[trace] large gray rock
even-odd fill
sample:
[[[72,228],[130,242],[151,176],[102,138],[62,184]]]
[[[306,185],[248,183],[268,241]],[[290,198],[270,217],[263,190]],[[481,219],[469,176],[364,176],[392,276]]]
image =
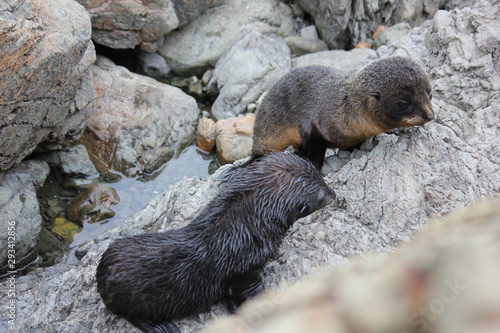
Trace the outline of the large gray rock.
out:
[[[179,21],[179,27],[184,25],[200,15],[207,9],[220,5],[226,1],[224,0],[172,0],[174,7],[176,13]]]
[[[2,60],[0,68],[0,115],[0,170],[6,170],[34,151],[38,144],[45,140],[58,144],[73,141],[80,135],[87,115],[86,107],[94,95],[90,74],[90,67],[95,59],[95,51],[90,39],[91,27],[89,18],[83,7],[71,0],[53,1],[14,0],[0,3],[0,35],[2,36],[0,46],[0,56]]]
[[[86,8],[90,16],[92,23],[92,38],[97,43],[111,48],[122,49],[133,48],[138,45],[145,42],[153,42],[177,27],[179,22],[171,0],[141,0],[137,1],[123,0],[100,1],[86,0],[76,0]]]
[[[373,48],[376,49],[382,45],[386,45],[391,41],[400,38],[404,37],[408,34],[412,27],[406,22],[402,22],[388,28],[382,32],[380,34],[373,42]]]
[[[341,50],[336,50],[324,51],[308,54],[298,57],[292,59],[292,68],[295,68],[313,65],[319,65],[328,66],[343,70],[352,70],[361,68],[365,63],[369,57],[373,57],[376,53],[374,50],[366,48],[357,48],[349,51]]]
[[[41,156],[51,167],[58,168],[62,171],[63,174],[71,176],[96,176],[98,172],[90,159],[85,146],[80,144],[81,145],[72,146],[61,151],[57,151]]]
[[[213,67],[225,51],[233,42],[235,36],[242,30],[256,30],[262,33],[274,33],[280,36],[289,36],[293,34],[293,24],[291,10],[285,5],[275,0],[228,0],[224,4],[208,9],[201,15],[177,31],[172,32],[166,36],[164,42],[159,49],[159,53],[164,56],[175,73],[182,76],[202,75],[209,67]]]
[[[390,255],[373,254],[360,258],[337,270],[326,270],[315,274],[302,283],[292,286],[281,292],[267,292],[244,304],[238,313],[210,325],[201,332],[212,333],[253,332],[260,333],[276,331],[279,326],[279,332],[300,333],[311,331],[318,333],[349,333],[360,332],[369,333],[392,332],[444,332],[467,333],[472,332],[495,333],[500,331],[500,322],[489,320],[492,310],[497,313],[500,306],[500,290],[497,286],[500,273],[500,263],[497,259],[500,248],[500,200],[473,205],[466,210],[443,221],[434,221],[412,242]]]
[[[499,118],[500,102],[497,90],[499,58],[493,45],[498,45],[498,2],[493,5],[485,0],[473,8],[439,13],[439,22],[433,21],[396,43],[378,49],[379,54],[410,54],[430,71],[433,79],[436,120],[424,126],[380,135],[351,153],[342,150],[339,155],[346,163],[324,177],[336,190],[342,205],[328,207],[296,223],[282,245],[279,256],[264,267],[263,282],[267,289],[281,289],[300,280],[319,267],[335,268],[346,262],[351,255],[375,251],[390,252],[400,243],[410,240],[426,224],[430,217],[439,217],[484,197],[500,196],[500,125]],[[150,202],[145,209],[130,219],[100,235],[95,241],[75,250],[86,254],[79,263],[71,254],[66,263],[40,269],[16,280],[16,325],[11,328],[11,332],[61,331],[65,332],[98,331],[126,332],[135,330],[130,324],[106,311],[97,293],[94,276],[99,257],[112,239],[133,234],[179,228],[187,224],[218,191],[219,184],[214,179],[220,171],[203,181],[195,177],[186,178]],[[220,304],[203,313],[177,322],[183,332],[192,332],[203,326],[207,320],[228,314]],[[356,291],[344,290],[342,296],[354,302],[359,301]],[[0,298],[7,299],[7,282],[2,282]],[[7,329],[8,322],[1,320],[0,330]],[[415,288],[414,293],[421,296],[422,289]],[[455,331],[439,329],[435,332]]]
[[[179,89],[159,82],[151,78],[130,72],[124,67],[116,66],[108,59],[99,57],[93,69],[94,83],[98,94],[92,105],[92,114],[88,120],[88,128],[93,134],[93,141],[90,145],[94,151],[92,156],[101,156],[103,160],[111,163],[112,168],[130,176],[154,171],[192,140],[199,113],[196,101]]]
[[[291,66],[290,51],[284,39],[271,35],[264,35],[252,30],[244,30],[235,37],[236,42],[226,51],[216,64],[212,77],[206,90],[215,90],[213,86],[217,87],[219,94],[211,109],[213,115],[219,120],[233,117],[245,112],[249,103],[253,103],[280,78],[289,71]]]
[[[39,210],[38,202],[32,178],[27,172],[30,168],[19,168],[21,169],[14,168],[10,170],[4,175],[0,181],[0,275],[4,274],[8,271],[13,271],[26,265],[36,259],[38,252],[38,234],[40,233],[42,220]],[[14,254],[8,251],[15,250]]]
[[[50,172],[50,168],[47,162],[42,159],[25,159],[17,166],[13,169],[8,172],[23,174],[27,174],[31,176],[30,177],[34,186],[37,190],[41,188]]]
[[[442,0],[404,0],[395,2],[391,1],[367,0],[357,1],[351,0],[341,1],[319,0],[297,0],[303,9],[313,17],[316,26],[322,38],[328,45],[332,49],[343,49],[354,46],[361,41],[371,41],[371,36],[381,22],[391,25],[405,21],[409,23],[413,26],[419,25],[426,20],[432,18],[437,10],[442,7],[448,1]]]

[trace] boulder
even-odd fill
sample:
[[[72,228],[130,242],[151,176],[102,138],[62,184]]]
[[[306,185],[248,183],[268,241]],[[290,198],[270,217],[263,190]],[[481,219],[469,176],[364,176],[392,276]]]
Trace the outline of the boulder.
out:
[[[286,37],[285,40],[291,51],[292,55],[302,55],[322,51],[328,50],[328,47],[325,42],[319,39],[296,36],[292,36],[290,37]]]
[[[318,333],[389,332],[479,332],[492,333],[500,331],[500,321],[488,319],[499,315],[500,301],[500,290],[497,286],[497,278],[500,274],[500,263],[496,260],[500,249],[500,244],[497,240],[500,235],[500,200],[483,202],[441,221],[434,221],[412,242],[400,248],[389,256],[377,254],[359,258],[335,271],[329,270],[318,272],[301,283],[290,287],[281,292],[267,292],[244,304],[237,314],[215,322],[200,332],[209,333],[254,332],[261,333],[273,331],[278,326],[280,332],[299,333],[311,331]]]
[[[211,119],[207,117],[202,117],[199,122],[195,135],[196,145],[202,150],[208,152],[212,152],[215,147],[215,142],[217,133],[216,130],[216,123]]]
[[[218,120],[236,116],[245,112],[249,104],[254,102],[281,77],[288,72],[291,66],[290,51],[284,39],[271,35],[263,35],[255,31],[245,30],[236,36],[236,42],[224,53],[215,66],[212,77],[207,87],[207,91],[215,91],[214,85],[220,93],[213,104],[211,111],[214,116]]]
[[[42,159],[24,159],[19,165],[15,167],[13,171],[16,173],[21,173],[29,175],[34,186],[36,190],[40,189],[42,187],[50,172],[50,168],[47,162]]]
[[[162,82],[168,78],[171,71],[171,69],[163,57],[156,53],[139,52],[138,57],[139,73],[148,76],[152,77]]]
[[[176,13],[179,21],[179,27],[181,27],[200,15],[209,8],[215,7],[224,4],[225,0],[201,0],[196,1],[190,0],[172,0],[174,7]]]
[[[4,274],[8,271],[13,271],[29,264],[37,258],[38,250],[38,234],[40,233],[42,220],[39,210],[39,206],[35,190],[31,176],[24,170],[17,171],[15,167],[6,173],[0,181],[0,216],[2,217],[0,221],[0,275]],[[8,251],[14,249],[14,253]]]
[[[292,68],[295,68],[313,65],[319,65],[328,66],[343,70],[352,70],[361,68],[365,63],[369,57],[373,57],[377,54],[374,50],[363,48],[357,48],[349,51],[341,50],[336,50],[324,51],[308,54],[298,57],[292,59]]]
[[[92,157],[100,157],[102,161],[111,161],[106,166],[131,177],[146,172],[152,172],[162,165],[192,140],[199,113],[196,101],[177,88],[159,82],[151,78],[130,72],[123,67],[114,65],[111,61],[99,56],[97,63],[93,68],[94,82],[97,92],[97,96],[92,105],[92,114],[88,120],[88,125],[89,132],[86,136],[86,145]],[[95,164],[101,173],[106,173],[102,169],[103,163]]]
[[[351,48],[362,40],[371,43],[371,37],[380,22],[388,23],[392,25],[401,22],[408,22],[413,26],[417,26],[426,20],[431,19],[439,8],[443,7],[447,1],[443,0],[405,0],[396,2],[390,1],[367,0],[359,1],[347,0],[349,1],[309,0],[298,0],[298,4],[308,13],[311,15],[322,39],[327,43],[330,49],[340,49]]]
[[[159,52],[168,62],[175,74],[183,76],[201,75],[210,67],[214,67],[220,57],[233,42],[236,35],[243,30],[255,30],[263,34],[272,33],[285,37],[293,34],[293,28],[292,13],[289,7],[275,0],[229,0],[218,6],[208,9],[201,15],[180,29],[169,33],[160,47]]]
[[[144,42],[149,43],[154,42],[169,32],[178,27],[179,21],[171,0],[141,0],[137,1],[125,0],[96,1],[90,0],[76,0],[86,8],[90,16],[92,23],[92,37],[94,42],[111,48],[122,49],[132,49]]]
[[[485,197],[500,196],[500,138],[498,74],[499,59],[498,54],[498,3],[483,0],[473,7],[439,13],[437,18],[412,31],[409,35],[377,50],[379,57],[397,54],[410,55],[431,73],[436,120],[422,127],[395,131],[377,136],[352,152],[339,151],[340,163],[332,163],[336,170],[325,173],[324,180],[336,190],[339,202],[296,222],[283,243],[276,258],[265,266],[262,278],[266,290],[283,290],[320,269],[338,269],[338,278],[344,287],[334,294],[318,286],[322,303],[301,302],[315,307],[307,313],[318,326],[346,312],[330,310],[332,302],[341,302],[351,309],[362,309],[343,323],[354,331],[365,332],[381,327],[377,332],[398,332],[402,321],[408,326],[408,306],[414,305],[410,313],[413,320],[421,320],[419,306],[430,307],[434,295],[441,295],[444,281],[453,274],[463,274],[470,289],[482,292],[464,292],[460,297],[438,321],[429,323],[429,332],[477,332],[477,325],[497,331],[498,284],[498,220],[463,229],[452,222],[434,236],[411,244],[404,262],[417,270],[406,270],[383,255],[363,264],[340,268],[355,255],[366,256],[368,252],[391,252],[403,242],[408,242],[425,227],[431,217],[441,217]],[[214,179],[230,166],[225,166],[206,179],[188,177],[169,187],[133,217],[106,231],[93,241],[78,247],[61,263],[16,278],[16,295],[10,298],[7,280],[1,283],[0,298],[14,301],[16,305],[16,323],[11,327],[6,320],[0,321],[0,331],[25,332],[49,331],[54,332],[127,332],[135,330],[130,323],[106,310],[96,290],[95,269],[102,253],[113,239],[145,232],[163,231],[182,227],[190,222],[224,185]],[[201,314],[175,321],[183,332],[193,332],[203,327],[208,320],[229,315],[221,303]],[[386,281],[408,281],[412,288],[410,294],[401,294],[400,284]],[[267,302],[264,312],[281,313],[281,308]],[[305,300],[312,299],[316,294],[296,293]],[[393,276],[405,278],[409,274],[411,279],[386,280],[382,278]],[[432,326],[444,321],[448,322],[457,326]],[[482,245],[491,244],[493,251],[483,251]],[[282,327],[280,321],[273,321],[275,331]],[[391,300],[406,296],[402,305]],[[254,319],[266,320],[258,312]],[[297,318],[297,328],[301,328],[302,320]],[[387,306],[379,305],[388,298]],[[416,326],[405,331],[418,331]],[[432,247],[436,250],[423,252]],[[246,315],[245,305],[241,312]]]
[[[48,141],[59,148],[63,144],[71,143],[81,135],[87,115],[87,106],[95,94],[91,80],[90,68],[95,59],[95,49],[90,39],[91,27],[89,17],[82,6],[71,0],[24,1],[14,0],[9,2],[2,1],[0,5],[0,60],[0,120],[0,170],[6,170],[34,151],[41,142]]]
[[[403,22],[397,24],[382,31],[374,40],[373,44],[373,48],[376,49],[382,45],[387,45],[390,41],[406,36],[412,28],[407,22]]]
[[[42,157],[51,167],[60,169],[64,175],[71,176],[95,176],[98,174],[97,170],[90,159],[87,151],[84,145],[79,144],[65,149],[61,151],[57,151],[42,155]]]
[[[240,159],[250,156],[251,152],[252,144],[253,130],[255,118],[255,114],[247,114],[234,118],[230,118],[217,121],[216,126],[216,146],[218,155],[220,160],[223,164],[232,163]]]

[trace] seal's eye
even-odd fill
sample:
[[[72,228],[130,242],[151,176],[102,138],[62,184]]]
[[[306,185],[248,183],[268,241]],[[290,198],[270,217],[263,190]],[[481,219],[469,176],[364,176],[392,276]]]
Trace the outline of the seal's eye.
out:
[[[429,99],[432,100],[432,92],[433,91],[429,92]]]
[[[399,100],[398,102],[397,100],[397,106],[399,111],[404,112],[408,111],[410,109],[411,105],[411,104],[403,100]]]

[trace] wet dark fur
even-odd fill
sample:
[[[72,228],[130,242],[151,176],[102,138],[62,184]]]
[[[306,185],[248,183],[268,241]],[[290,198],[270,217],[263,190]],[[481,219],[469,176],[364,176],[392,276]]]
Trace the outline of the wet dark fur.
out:
[[[184,317],[201,312],[220,300],[225,300],[229,310],[233,313],[242,302],[262,290],[259,275],[266,261],[275,255],[287,231],[297,219],[306,216],[332,202],[335,198],[335,193],[324,181],[315,167],[309,162],[293,154],[275,153],[258,159],[248,167],[239,169],[220,192],[190,224],[180,229],[159,233],[144,234],[115,240],[103,254],[96,273],[98,290],[106,307],[113,312],[126,318],[142,330],[153,332],[179,332],[177,327],[170,320]]]
[[[266,95],[257,111],[254,130],[252,157],[248,164],[258,157],[273,151],[283,151],[292,144],[297,150],[297,154],[310,160],[320,169],[323,164],[325,152],[328,147],[346,149],[353,148],[368,138],[395,128],[422,125],[433,119],[434,114],[430,100],[431,87],[428,76],[422,68],[409,58],[397,57],[390,57],[373,62],[358,71],[345,71],[323,66],[311,66],[294,69],[277,82]]]

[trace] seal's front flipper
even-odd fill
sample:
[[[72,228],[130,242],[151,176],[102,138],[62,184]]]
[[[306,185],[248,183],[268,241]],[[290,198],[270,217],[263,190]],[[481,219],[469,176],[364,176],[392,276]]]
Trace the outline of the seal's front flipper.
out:
[[[259,271],[253,271],[248,273],[234,278],[231,285],[228,290],[226,297],[226,305],[228,309],[231,313],[235,313],[241,304],[248,299],[253,297],[264,289],[260,281]]]
[[[141,318],[137,317],[124,317],[129,321],[135,326],[141,330],[147,333],[181,333],[180,329],[173,323],[169,321],[165,321],[161,323],[156,323],[148,319]]]

